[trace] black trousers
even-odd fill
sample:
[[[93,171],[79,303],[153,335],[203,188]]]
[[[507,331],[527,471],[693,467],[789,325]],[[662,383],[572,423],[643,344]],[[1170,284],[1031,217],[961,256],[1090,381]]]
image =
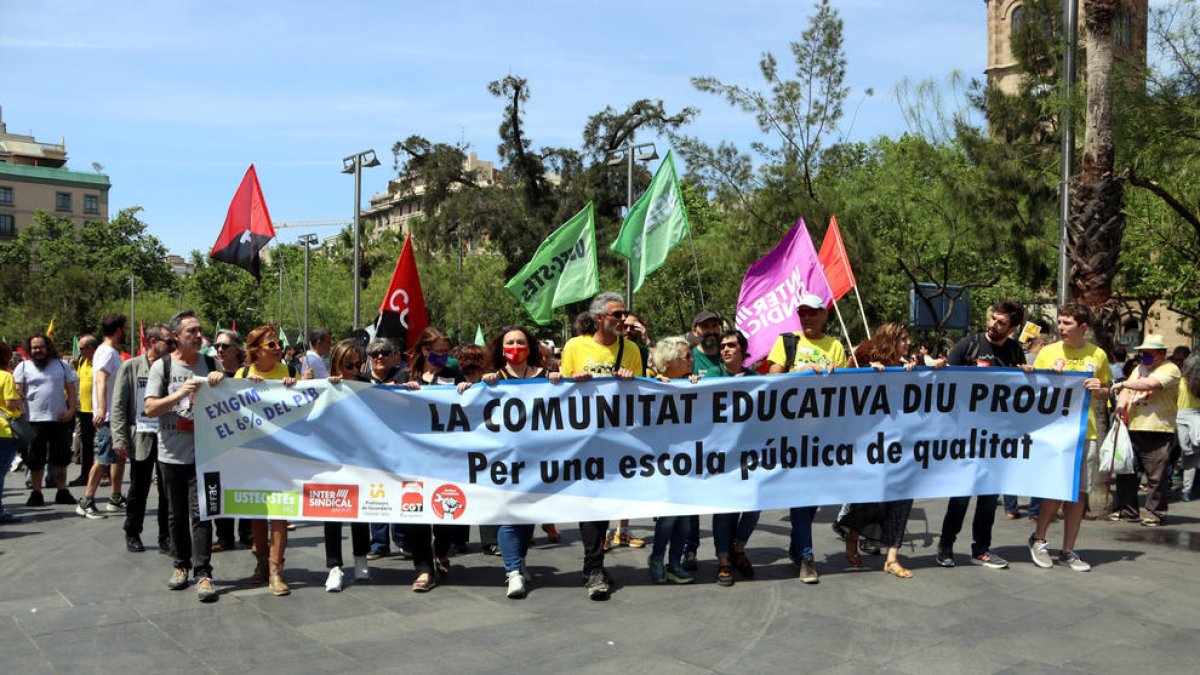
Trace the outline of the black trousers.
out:
[[[587,576],[594,571],[602,571],[604,567],[604,544],[608,529],[609,521],[588,521],[579,523],[579,527],[584,551],[583,575]]]
[[[81,453],[81,472],[80,477],[86,481],[94,462],[95,448],[95,428],[93,424],[93,414],[89,412],[76,412],[76,429],[79,433]]]
[[[175,567],[194,570],[196,576],[211,575],[211,564],[212,528],[211,521],[200,520],[195,464],[172,464],[159,462],[169,506],[169,525]]]
[[[252,540],[251,525],[252,521],[248,519],[220,518],[214,519],[216,536],[217,540],[227,544],[232,544],[235,540],[235,519],[237,522],[236,528],[237,534],[237,539],[244,542]]]
[[[158,542],[169,540],[169,510],[165,487],[157,461],[157,436],[152,434],[152,449],[146,460],[129,459],[130,473],[130,483],[124,528],[126,535],[139,537],[143,531],[144,516],[148,505],[148,496],[154,473],[158,474],[157,488],[158,506],[157,510]]]
[[[418,574],[425,573],[433,574],[432,527],[428,524],[413,524],[405,523],[393,525],[404,537],[407,548],[412,557],[413,565]]]
[[[976,499],[976,506],[972,526],[972,555],[979,555],[990,550],[996,508],[998,503],[999,495],[978,495]],[[971,500],[969,496],[950,498],[944,518],[938,547],[947,550],[951,549],[961,529]]]
[[[342,541],[343,522],[337,521],[327,521],[324,525],[324,540],[326,555],[326,564],[328,568],[343,566]],[[352,552],[355,557],[367,556],[370,546],[370,527],[368,523],[352,522],[350,526],[352,545]]]

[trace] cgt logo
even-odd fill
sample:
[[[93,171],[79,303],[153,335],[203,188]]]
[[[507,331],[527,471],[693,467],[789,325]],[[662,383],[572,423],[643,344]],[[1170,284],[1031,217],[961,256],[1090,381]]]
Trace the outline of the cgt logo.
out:
[[[451,484],[445,484],[434,490],[431,500],[432,511],[440,520],[455,520],[461,517],[465,512],[467,501],[465,495],[458,486]]]
[[[424,499],[420,492],[410,491],[404,493],[401,500],[400,510],[403,514],[412,515],[422,514],[424,511]]]
[[[303,515],[307,517],[336,518],[355,518],[358,514],[358,485],[328,484],[304,484],[303,489]]]

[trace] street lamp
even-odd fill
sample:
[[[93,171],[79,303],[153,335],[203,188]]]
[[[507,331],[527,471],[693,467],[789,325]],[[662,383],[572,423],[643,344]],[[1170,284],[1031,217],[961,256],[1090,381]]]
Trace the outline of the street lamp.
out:
[[[606,155],[606,162],[608,166],[619,166],[624,162],[627,166],[627,189],[626,218],[632,208],[633,202],[632,179],[632,170],[634,159],[638,161],[647,162],[659,159],[654,143],[646,143],[634,145],[628,143],[609,150]],[[631,261],[627,260],[626,271],[625,294],[626,308],[633,310],[632,275]],[[635,156],[640,151],[644,151]]]
[[[355,190],[353,220],[353,318],[352,324],[355,331],[359,328],[360,260],[361,251],[360,238],[361,170],[365,167],[373,167],[381,165],[372,148],[343,158],[343,173],[354,174],[355,178]]]
[[[304,333],[302,337],[303,341],[308,342],[310,333],[309,316],[309,259],[310,247],[318,243],[318,237],[314,234],[307,234],[299,237],[299,242],[304,245]]]

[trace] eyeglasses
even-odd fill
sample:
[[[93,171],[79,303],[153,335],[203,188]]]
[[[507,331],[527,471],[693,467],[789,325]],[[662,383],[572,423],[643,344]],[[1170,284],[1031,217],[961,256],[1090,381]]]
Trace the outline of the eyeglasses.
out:
[[[277,341],[267,341],[269,342],[259,343],[259,345],[268,349],[277,349],[281,348],[281,344]]]
[[[228,349],[235,348],[234,344],[228,343],[215,343],[213,348],[219,351],[223,351]],[[170,343],[175,341],[171,340]]]
[[[721,349],[736,349],[740,348],[740,344],[736,342],[731,342],[727,343],[721,343],[720,346]]]
[[[619,320],[623,320],[628,317],[630,313],[625,310],[616,310],[606,314],[610,317]]]
[[[390,351],[373,351],[368,353],[369,358],[386,358],[392,356],[394,352]]]
[[[353,362],[347,362],[342,364],[342,368],[345,370],[351,370],[356,371],[362,368],[363,363],[359,361]]]

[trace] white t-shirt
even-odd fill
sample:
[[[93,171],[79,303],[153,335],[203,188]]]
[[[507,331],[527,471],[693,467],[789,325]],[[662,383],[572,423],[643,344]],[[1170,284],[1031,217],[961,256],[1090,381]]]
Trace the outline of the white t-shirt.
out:
[[[300,367],[300,375],[302,376],[305,371],[311,368],[316,379],[323,379],[329,377],[329,373],[328,366],[320,355],[310,349],[305,354]]]
[[[14,381],[23,387],[30,422],[43,422],[56,421],[68,408],[65,392],[67,386],[73,384],[77,387],[79,380],[75,372],[62,359],[49,359],[44,368],[39,370],[32,360],[22,361],[13,372]]]
[[[111,414],[112,403],[118,371],[122,362],[118,351],[106,343],[102,343],[96,350],[93,356],[93,370],[92,411],[100,410],[100,401],[103,400],[106,404],[104,408],[107,414]],[[95,383],[98,379],[97,374],[102,371],[107,372],[105,391],[101,391],[95,387]]]

